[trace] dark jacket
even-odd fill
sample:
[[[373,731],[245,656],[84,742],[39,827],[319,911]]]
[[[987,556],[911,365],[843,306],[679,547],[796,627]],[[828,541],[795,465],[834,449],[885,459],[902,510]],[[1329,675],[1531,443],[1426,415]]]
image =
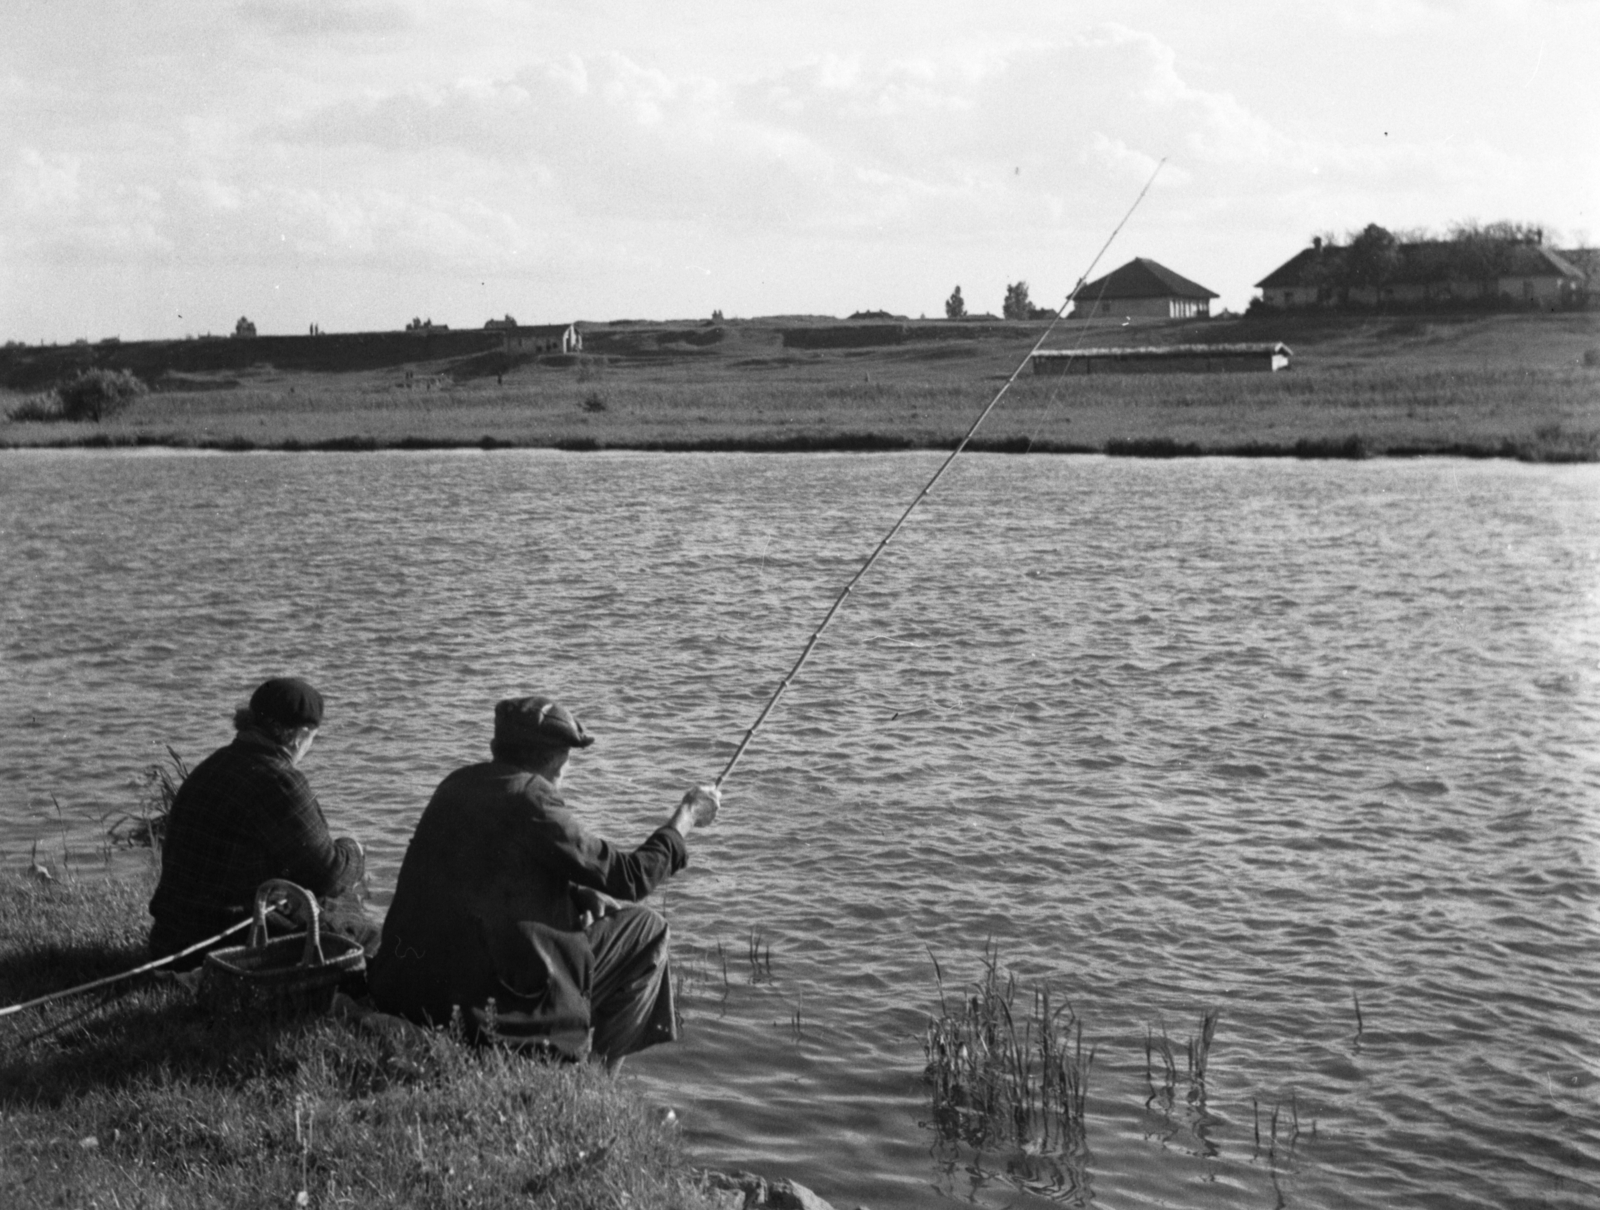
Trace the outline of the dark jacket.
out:
[[[354,885],[365,873],[360,849],[350,838],[332,839],[322,811],[304,775],[295,768],[286,751],[257,733],[246,731],[202,762],[186,777],[173,802],[162,850],[162,872],[149,909],[154,919],[150,947],[156,956],[168,955],[215,934],[251,914],[258,885],[272,878],[288,878],[320,896],[336,895]]]
[[[424,1023],[445,1024],[458,1006],[464,1015],[493,999],[501,1021],[516,1019],[519,1032],[587,1027],[592,958],[570,890],[573,885],[591,887],[622,901],[638,901],[687,863],[685,840],[673,829],[661,827],[634,850],[621,849],[583,829],[549,781],[506,763],[492,762],[457,770],[441,783],[423,814],[407,850],[378,951],[369,968],[369,985],[377,1007]]]

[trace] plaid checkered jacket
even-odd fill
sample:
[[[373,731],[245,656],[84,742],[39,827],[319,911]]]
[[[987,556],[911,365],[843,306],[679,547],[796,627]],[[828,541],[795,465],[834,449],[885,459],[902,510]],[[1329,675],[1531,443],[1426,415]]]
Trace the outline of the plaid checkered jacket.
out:
[[[171,953],[221,931],[251,913],[257,886],[271,878],[288,878],[321,897],[339,894],[363,878],[364,864],[358,845],[349,838],[332,839],[322,810],[308,784],[283,749],[256,733],[244,732],[197,766],[184,781],[173,802],[162,851],[162,873],[149,909],[155,922],[150,943],[157,955]]]

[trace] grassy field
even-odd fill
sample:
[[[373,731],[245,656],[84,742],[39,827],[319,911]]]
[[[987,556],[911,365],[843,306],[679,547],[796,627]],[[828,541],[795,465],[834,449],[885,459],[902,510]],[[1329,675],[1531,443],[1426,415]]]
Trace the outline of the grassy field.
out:
[[[586,326],[586,354],[575,364],[503,364],[484,356],[343,373],[283,371],[262,363],[238,372],[166,376],[125,412],[99,425],[0,421],[0,445],[144,444],[232,449],[409,448],[510,445],[578,449],[813,449],[950,448],[1043,332],[1044,324],[901,325],[901,339],[874,343],[871,327],[809,323],[810,330],[844,331],[856,347],[810,347],[781,321],[733,321],[715,325],[627,324]],[[1295,351],[1291,370],[1277,374],[1161,375],[1059,379],[1024,373],[978,434],[977,448],[1170,456],[1201,454],[1333,456],[1452,454],[1562,461],[1600,461],[1600,312],[1562,314],[1371,318],[1298,316],[1084,328],[1071,322],[1057,327],[1046,347],[1282,339]],[[24,396],[0,396],[0,415]]]
[[[328,1015],[275,1021],[205,1014],[181,986],[147,983],[109,1001],[93,993],[0,1019],[0,1205],[18,1210],[29,1207],[336,1207],[701,1207],[714,1204],[684,1161],[674,1129],[594,1065],[554,1066],[497,1052],[476,1053],[444,1037],[386,1033]],[[53,883],[0,874],[0,1006],[133,968],[143,961],[150,879],[81,878]]]

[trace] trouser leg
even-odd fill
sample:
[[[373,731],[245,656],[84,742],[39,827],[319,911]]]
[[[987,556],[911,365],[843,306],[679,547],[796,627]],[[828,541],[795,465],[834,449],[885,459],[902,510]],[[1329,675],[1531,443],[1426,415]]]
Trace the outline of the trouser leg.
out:
[[[613,1060],[677,1037],[676,1016],[668,961],[669,931],[665,919],[649,908],[632,905],[604,917],[589,928],[588,935],[595,960],[590,1000],[594,1053]]]

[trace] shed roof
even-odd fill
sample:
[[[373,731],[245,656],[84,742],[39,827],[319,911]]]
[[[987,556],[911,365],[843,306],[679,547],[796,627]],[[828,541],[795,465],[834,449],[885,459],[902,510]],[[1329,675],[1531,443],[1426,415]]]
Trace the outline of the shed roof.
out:
[[[1282,342],[1228,342],[1205,344],[1180,344],[1172,345],[1043,350],[1033,353],[1034,357],[1042,359],[1142,358],[1190,357],[1195,356],[1292,355],[1292,350]]]
[[[1101,278],[1086,284],[1076,292],[1076,298],[1093,300],[1179,297],[1183,298],[1210,299],[1219,295],[1148,258],[1136,257],[1131,261]]]

